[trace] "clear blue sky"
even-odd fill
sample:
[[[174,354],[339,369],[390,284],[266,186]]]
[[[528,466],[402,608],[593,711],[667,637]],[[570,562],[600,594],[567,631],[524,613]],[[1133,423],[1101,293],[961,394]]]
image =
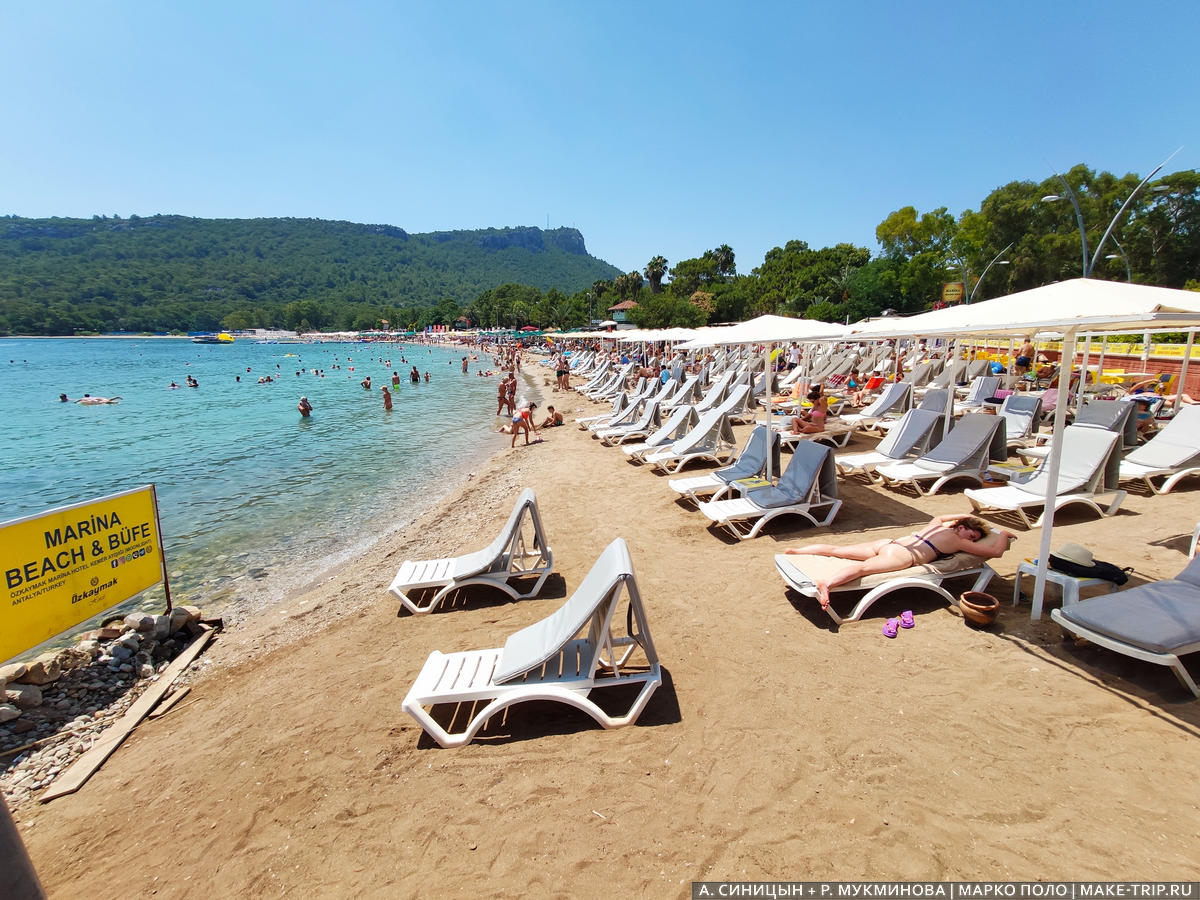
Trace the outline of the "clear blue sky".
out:
[[[62,216],[179,214],[210,218],[289,216],[394,224],[412,232],[511,225],[572,225],[582,230],[591,253],[629,271],[660,252],[672,263],[728,242],[746,273],[772,248],[798,238],[817,248],[847,241],[876,250],[874,227],[896,208],[975,208],[993,188],[1013,180],[1041,180],[1081,162],[1101,171],[1145,174],[1183,144],[1167,171],[1200,167],[1200,69],[1193,55],[1200,3],[1168,2],[795,2],[353,2],[46,2],[6,2],[0,12],[2,215]]]

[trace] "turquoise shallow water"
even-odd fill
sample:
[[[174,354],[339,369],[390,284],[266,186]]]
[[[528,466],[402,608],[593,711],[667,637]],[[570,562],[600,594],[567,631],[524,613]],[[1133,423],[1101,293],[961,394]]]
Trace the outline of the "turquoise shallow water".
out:
[[[408,523],[447,492],[481,458],[495,451],[505,439],[492,433],[496,378],[479,378],[474,372],[492,365],[489,356],[472,363],[469,376],[461,373],[463,349],[391,344],[257,344],[244,339],[228,346],[195,344],[181,339],[2,339],[0,351],[0,520],[8,520],[149,483],[156,485],[173,600],[199,605],[208,613],[238,618],[283,597],[324,571],[365,550],[385,534]],[[118,405],[92,406],[58,402],[60,394],[123,397]],[[402,376],[390,414],[384,411],[379,385],[389,383],[392,369]],[[136,606],[162,608],[162,589],[144,593]],[[302,419],[295,407],[302,394],[315,406],[311,419]],[[431,381],[412,386],[407,375],[414,362]],[[168,389],[172,380],[182,386],[190,373],[200,387]],[[359,387],[365,374],[372,375],[372,391]],[[267,373],[279,379],[273,384],[256,384]]]

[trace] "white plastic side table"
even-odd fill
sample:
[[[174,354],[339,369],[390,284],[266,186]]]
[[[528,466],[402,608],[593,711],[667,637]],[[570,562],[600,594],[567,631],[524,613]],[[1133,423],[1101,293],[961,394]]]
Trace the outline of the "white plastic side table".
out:
[[[1046,572],[1047,582],[1057,584],[1061,591],[1063,607],[1079,603],[1080,589],[1093,587],[1108,586],[1110,594],[1118,589],[1115,583],[1100,578],[1079,578],[1051,569]],[[1018,605],[1020,597],[1022,576],[1027,575],[1036,578],[1037,568],[1037,561],[1025,560],[1019,565],[1014,582],[1013,605]],[[1031,620],[1041,619],[1042,605],[1041,599],[1032,597]]]

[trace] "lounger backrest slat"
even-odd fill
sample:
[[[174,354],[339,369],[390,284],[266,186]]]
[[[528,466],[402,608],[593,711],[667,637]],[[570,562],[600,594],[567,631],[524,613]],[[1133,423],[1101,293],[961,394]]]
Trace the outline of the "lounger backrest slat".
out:
[[[1131,462],[1150,467],[1167,469],[1184,467],[1200,460],[1200,405],[1183,406],[1166,425],[1144,445],[1134,450],[1125,458]],[[1128,407],[1132,404],[1120,404]]]
[[[1001,407],[1001,412],[1007,423],[1007,438],[1011,440],[1030,436],[1040,419],[1041,411],[1041,396],[1012,394],[1005,398]]]
[[[1135,405],[1131,403],[1105,400],[1095,400],[1084,405],[1077,413],[1073,425],[1085,425],[1102,428],[1121,434],[1124,447],[1136,447],[1138,443],[1137,423]]]
[[[1116,452],[1117,434],[1104,429],[1088,426],[1071,425],[1066,428],[1062,437],[1062,452],[1056,494],[1065,494],[1082,490],[1115,487],[1116,477],[1114,464],[1119,465],[1119,456]],[[1047,462],[1032,479],[1016,486],[1029,493],[1045,497],[1049,484],[1049,466]]]
[[[490,544],[481,550],[459,557],[455,560],[454,573],[456,580],[491,569],[505,568],[513,546],[519,538],[524,517],[528,514],[531,518],[535,534],[535,549],[544,553],[547,549],[544,545],[544,534],[537,506],[535,492],[527,487],[521,493],[504,527]]]
[[[976,376],[972,382],[971,388],[964,400],[964,404],[971,405],[979,405],[986,399],[994,396],[999,387],[1000,379],[994,376]]]
[[[634,576],[625,540],[617,538],[606,548],[575,591],[565,604],[549,616],[511,635],[505,643],[494,677],[496,684],[510,681],[544,664],[561,651],[591,621],[591,632],[606,633],[623,583]],[[594,672],[596,660],[593,656],[589,665],[581,660],[580,669],[590,668],[588,675]]]
[[[903,410],[910,404],[912,384],[908,382],[897,382],[887,386],[878,399],[863,410],[861,414],[865,416],[881,416],[889,412]]]
[[[910,372],[908,380],[914,387],[922,387],[928,382],[931,372],[932,364],[928,362],[922,362],[914,366]]]
[[[911,409],[891,428],[886,437],[875,447],[876,451],[894,459],[901,459],[918,450],[926,447],[935,425],[941,423],[941,416],[932,411],[923,409]]]
[[[815,492],[827,490],[831,492],[828,498],[832,499],[837,497],[836,470],[833,464],[833,451],[830,447],[811,441],[802,441],[795,446],[794,453],[777,486],[757,488],[747,492],[747,497],[754,503],[763,508],[773,508],[810,502]],[[826,464],[832,470],[831,483],[825,477]]]
[[[780,443],[779,435],[765,425],[758,425],[753,428],[743,449],[734,463],[716,471],[716,476],[727,483],[742,478],[754,477],[765,471],[768,455],[768,446],[772,446],[773,464],[773,471],[778,472],[780,465]]]
[[[962,417],[949,433],[939,444],[916,461],[917,465],[932,463],[932,468],[939,469],[946,465],[957,467],[970,465],[975,462],[982,463],[984,456],[993,454],[993,443],[1004,422],[1000,417],[982,414],[967,414]],[[1004,438],[1001,431],[1001,443]]]
[[[699,421],[699,416],[691,406],[677,408],[668,419],[660,428],[647,438],[645,443],[649,446],[657,446],[680,439],[694,428]]]
[[[944,388],[929,388],[923,397],[919,408],[931,411],[941,415],[946,413],[949,401],[950,391]]]

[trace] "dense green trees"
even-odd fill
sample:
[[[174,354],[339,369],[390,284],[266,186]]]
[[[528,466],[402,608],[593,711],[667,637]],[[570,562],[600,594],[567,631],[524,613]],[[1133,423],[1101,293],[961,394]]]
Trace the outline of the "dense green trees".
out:
[[[0,217],[0,333],[50,334],[95,331],[193,331],[253,327],[340,330],[378,328],[384,319],[394,327],[452,324],[480,294],[506,282],[525,284],[538,297],[514,308],[527,321],[538,314],[543,290],[575,291],[618,274],[619,270],[586,254],[582,236],[573,229],[518,228],[416,235],[394,227],[295,219],[201,220],[173,216],[33,220]]]

